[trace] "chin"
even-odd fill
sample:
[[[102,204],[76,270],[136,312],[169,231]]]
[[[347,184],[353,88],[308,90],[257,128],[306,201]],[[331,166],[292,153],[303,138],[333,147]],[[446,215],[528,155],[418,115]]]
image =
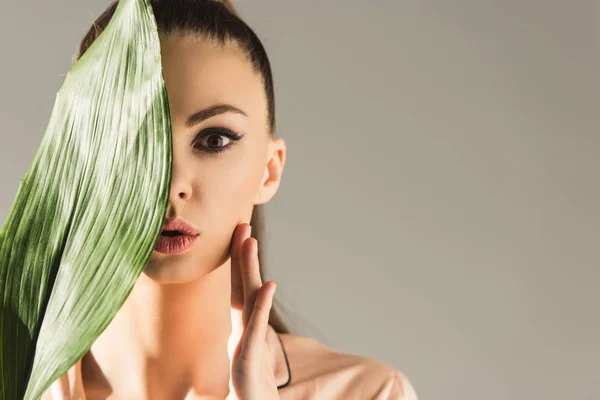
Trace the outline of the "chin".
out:
[[[187,251],[176,254],[166,254],[155,251],[152,254],[150,259],[144,268],[143,273],[147,278],[157,283],[165,284],[182,283],[191,282],[202,278],[222,265],[226,262],[229,256],[229,252],[227,248],[222,254],[216,254],[214,251],[209,254],[199,246],[194,246]]]

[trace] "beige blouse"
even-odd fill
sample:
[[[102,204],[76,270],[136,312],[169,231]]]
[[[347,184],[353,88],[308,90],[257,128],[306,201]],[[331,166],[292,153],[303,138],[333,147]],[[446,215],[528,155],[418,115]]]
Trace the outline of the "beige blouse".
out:
[[[278,334],[270,324],[267,333],[267,343],[271,352],[275,379],[282,400],[418,400],[412,385],[402,373],[388,365],[373,359],[355,355],[346,354],[325,346],[311,338],[289,334]],[[75,393],[76,388],[70,389],[75,378],[71,370],[55,381],[44,394],[41,400],[86,400],[84,395]]]
[[[311,338],[287,334],[278,334],[270,325],[266,340],[273,355],[275,379],[279,390],[281,400],[417,400],[417,395],[407,378],[399,371],[379,361],[355,355],[346,354],[325,346]]]

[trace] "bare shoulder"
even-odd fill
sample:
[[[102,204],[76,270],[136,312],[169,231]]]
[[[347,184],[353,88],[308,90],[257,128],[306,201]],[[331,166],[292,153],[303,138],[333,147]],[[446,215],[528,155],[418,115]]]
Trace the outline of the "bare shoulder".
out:
[[[402,372],[387,364],[371,358],[342,352],[327,346],[310,337],[287,334],[280,334],[290,367],[291,377],[288,391],[283,388],[280,392],[282,400],[301,398],[313,398],[371,400],[417,400],[417,396],[413,387],[409,380]]]

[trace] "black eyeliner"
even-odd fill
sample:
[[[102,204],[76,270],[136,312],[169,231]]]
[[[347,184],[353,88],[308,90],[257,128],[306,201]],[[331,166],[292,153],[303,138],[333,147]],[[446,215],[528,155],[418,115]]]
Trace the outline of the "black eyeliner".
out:
[[[207,128],[196,135],[191,144],[192,148],[198,151],[212,154],[216,153],[220,153],[231,148],[236,142],[244,137],[245,133],[241,135],[236,134],[228,128],[220,127],[215,127],[211,128]],[[206,137],[213,136],[213,135],[220,136],[224,136],[230,139],[230,143],[224,146],[219,148],[199,147],[195,146],[197,141]]]

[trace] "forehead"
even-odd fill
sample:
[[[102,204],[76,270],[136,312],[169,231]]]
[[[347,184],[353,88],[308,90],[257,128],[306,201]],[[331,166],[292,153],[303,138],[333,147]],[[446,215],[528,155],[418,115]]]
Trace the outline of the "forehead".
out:
[[[241,109],[252,119],[267,119],[267,101],[262,78],[258,72],[254,71],[250,60],[236,44],[231,43],[225,45],[186,35],[169,35],[161,34],[160,39],[163,70],[172,116],[175,123],[179,122],[200,109],[217,104],[229,104]]]

